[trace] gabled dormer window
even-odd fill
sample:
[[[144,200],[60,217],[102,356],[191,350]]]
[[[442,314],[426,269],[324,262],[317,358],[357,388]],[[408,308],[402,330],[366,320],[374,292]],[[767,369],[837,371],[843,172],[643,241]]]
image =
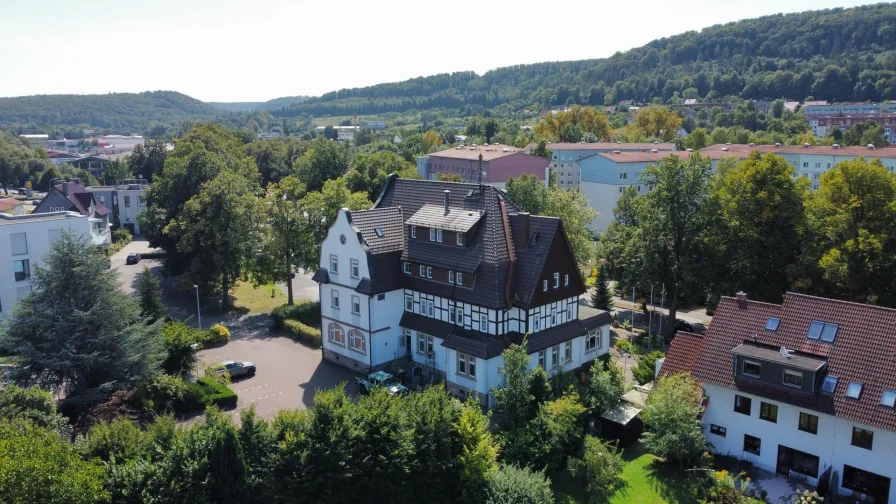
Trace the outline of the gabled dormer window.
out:
[[[429,240],[432,242],[436,241],[436,231],[434,228],[430,228],[429,231]]]
[[[416,226],[412,224],[411,229],[411,237],[415,239],[417,238],[416,230]]]
[[[464,283],[464,274],[459,271],[458,271],[456,276],[454,277],[457,282],[457,285],[463,285]]]
[[[458,232],[457,234],[456,232],[456,243],[459,247],[464,245],[464,237],[463,233]]]

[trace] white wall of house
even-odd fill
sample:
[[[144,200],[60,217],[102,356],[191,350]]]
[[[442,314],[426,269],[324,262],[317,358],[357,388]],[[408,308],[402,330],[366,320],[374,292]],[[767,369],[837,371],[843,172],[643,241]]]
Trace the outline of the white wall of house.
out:
[[[138,218],[139,213],[143,212],[146,208],[145,195],[146,189],[142,187],[136,186],[138,188],[132,189],[131,188],[118,190],[118,220],[122,227],[129,224],[134,226],[135,234],[141,234]]]
[[[580,189],[591,202],[593,209],[600,214],[591,223],[590,228],[599,232],[604,232],[613,219],[613,210],[620,195],[620,188],[628,187],[628,185],[609,184],[585,181],[580,182]]]
[[[578,297],[571,297],[566,299],[529,309],[527,315],[530,333],[534,333],[574,320],[578,318]],[[549,284],[549,288],[553,287]]]
[[[400,320],[404,311],[403,306],[404,299],[403,290],[396,290],[378,295],[370,296],[369,301],[370,326],[372,334],[370,346],[373,352],[373,365],[376,366],[396,359],[406,355],[406,348],[401,339],[403,335]]]
[[[896,432],[882,430],[829,415],[713,385],[704,384],[704,392],[710,399],[702,420],[706,437],[714,452],[748,460],[764,469],[775,472],[777,465],[778,446],[781,445],[819,457],[819,476],[829,465],[842,476],[844,464],[891,478],[890,502],[896,502]],[[853,426],[874,432],[872,450],[851,446]],[[818,416],[817,434],[812,434],[799,429],[800,411]],[[777,423],[760,419],[761,402],[778,405]],[[760,456],[743,451],[745,433],[761,439]],[[735,395],[751,398],[751,412],[749,416],[734,411]],[[727,429],[724,437],[710,432],[713,424]],[[810,479],[809,484],[816,484],[818,479]]]
[[[73,212],[55,212],[15,216],[0,213],[0,316],[5,317],[9,315],[19,299],[31,292],[35,266],[45,267],[44,258],[52,243],[60,237],[63,230],[67,230],[78,236],[90,238],[90,225],[87,217]],[[25,279],[22,274],[17,281],[15,270],[17,265],[26,265],[30,275]]]

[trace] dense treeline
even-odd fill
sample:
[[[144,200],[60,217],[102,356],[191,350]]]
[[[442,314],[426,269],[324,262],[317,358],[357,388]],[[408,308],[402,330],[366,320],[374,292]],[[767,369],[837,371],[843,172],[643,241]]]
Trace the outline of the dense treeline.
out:
[[[0,98],[0,125],[14,129],[16,133],[45,132],[49,126],[80,126],[73,131],[65,129],[65,133],[74,138],[83,137],[83,131],[76,135],[71,135],[85,128],[97,128],[119,134],[147,134],[154,137],[164,134],[170,126],[179,124],[184,121],[197,121],[213,119],[224,112],[191,97],[172,91],[156,91],[139,93],[113,93],[105,95],[44,95],[9,98]]]
[[[595,105],[614,104],[622,100],[669,102],[683,97],[765,99],[786,98],[800,100],[811,97],[833,101],[896,99],[896,6],[889,4],[769,16],[716,26],[654,41],[642,47],[601,60],[542,63],[501,68],[478,76],[471,72],[457,72],[368,87],[338,90],[276,112],[285,116],[306,113],[317,115],[374,114],[386,112],[439,107],[462,110],[471,107],[495,108],[501,106],[505,110],[577,103]]]

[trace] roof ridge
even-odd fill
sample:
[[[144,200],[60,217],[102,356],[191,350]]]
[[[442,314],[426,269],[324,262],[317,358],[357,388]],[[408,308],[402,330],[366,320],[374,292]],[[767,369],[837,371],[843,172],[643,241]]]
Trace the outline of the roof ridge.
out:
[[[763,305],[772,306],[780,308],[784,307],[782,302],[782,304],[767,302],[764,301],[747,299],[746,301],[749,303]],[[737,301],[737,298],[735,297],[723,295],[719,299],[729,299],[733,301]]]
[[[827,301],[843,304],[854,305],[860,306],[865,308],[869,308],[896,313],[896,308],[893,308],[852,301],[842,300],[835,299],[788,291],[785,296],[792,295],[807,298],[817,299]]]

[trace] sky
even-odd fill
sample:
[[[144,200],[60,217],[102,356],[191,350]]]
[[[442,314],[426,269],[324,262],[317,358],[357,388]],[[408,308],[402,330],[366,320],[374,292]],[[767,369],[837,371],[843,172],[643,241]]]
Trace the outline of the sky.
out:
[[[766,0],[736,1],[676,0],[604,1],[582,0],[455,0],[436,3],[413,0],[163,0],[139,1],[105,0],[52,0],[30,1],[0,0],[0,97],[45,94],[97,94],[159,90],[175,90],[205,101],[262,101],[282,96],[315,95],[342,88],[358,87],[440,73],[471,70],[481,74],[490,69],[516,64],[606,57],[665,36],[761,15],[867,4],[849,0]]]

